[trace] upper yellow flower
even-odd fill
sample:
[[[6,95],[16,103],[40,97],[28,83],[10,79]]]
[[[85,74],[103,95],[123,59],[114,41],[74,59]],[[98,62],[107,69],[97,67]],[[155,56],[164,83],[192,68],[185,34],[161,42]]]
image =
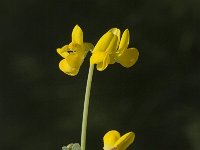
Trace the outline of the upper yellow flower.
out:
[[[103,35],[97,43],[93,50],[92,55],[90,59],[90,63],[93,64],[97,64],[97,70],[101,71],[105,69],[109,64],[114,64],[115,62],[119,63],[123,66],[127,68],[128,68],[134,65],[136,62],[138,58],[139,54],[138,50],[135,48],[128,48],[129,40],[130,39],[129,30],[127,29],[123,32],[121,40],[120,39],[120,30],[116,28],[113,28]]]
[[[92,52],[92,55],[90,59],[90,63],[93,64],[97,64],[97,70],[101,71],[105,69],[108,65],[114,62],[114,58],[112,56],[113,53],[116,52],[118,46],[119,40],[118,35],[120,35],[120,30],[116,28],[113,28],[112,31],[110,30],[102,36],[98,42],[97,43],[95,47]]]
[[[62,48],[58,48],[57,51],[64,59],[61,62],[60,60],[59,66],[60,70],[69,75],[74,76],[78,74],[79,70],[80,67],[83,62],[84,59],[86,55],[89,50],[93,49],[93,45],[91,43],[87,43],[83,42],[83,32],[81,28],[77,25],[76,25],[73,30],[72,33],[72,42],[68,45],[63,46]]]
[[[136,135],[132,132],[129,132],[125,134],[122,136],[121,137],[119,132],[115,130],[112,130],[108,132],[104,135],[103,141],[104,139],[104,150],[126,150],[130,144],[132,144],[134,140],[135,136]]]

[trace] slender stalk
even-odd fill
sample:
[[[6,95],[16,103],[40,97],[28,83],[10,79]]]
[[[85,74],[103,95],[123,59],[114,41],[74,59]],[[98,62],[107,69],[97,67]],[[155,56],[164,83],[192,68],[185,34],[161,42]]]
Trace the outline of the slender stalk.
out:
[[[93,73],[94,67],[94,65],[90,65],[88,76],[85,95],[84,107],[83,112],[82,125],[81,140],[81,150],[85,150],[86,144],[86,138],[87,122],[88,114],[89,104],[90,92],[92,80]]]

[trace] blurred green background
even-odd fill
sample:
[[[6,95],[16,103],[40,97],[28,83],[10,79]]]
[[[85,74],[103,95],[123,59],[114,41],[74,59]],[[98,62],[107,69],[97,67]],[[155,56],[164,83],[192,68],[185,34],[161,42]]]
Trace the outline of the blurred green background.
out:
[[[87,143],[87,149],[101,150],[103,146],[102,136],[111,129],[115,129],[123,133],[133,130],[136,134],[135,143],[128,149],[139,150],[153,149],[158,150],[200,150],[200,144],[200,74],[200,34],[200,0],[194,0],[99,0],[67,0],[63,1],[55,0],[0,0],[0,64],[1,68],[0,79],[0,150],[61,150],[62,146],[72,142],[80,142],[80,137],[83,103],[89,60],[89,54],[76,77],[67,76],[58,69],[58,64],[61,58],[56,52],[56,48],[60,47],[71,41],[71,31],[76,24],[80,25],[84,32],[84,40],[94,43],[110,28],[117,27],[124,31],[127,27],[130,31],[131,39],[129,47],[135,47],[139,49],[140,55],[139,59],[135,66],[129,69],[125,69],[118,64],[112,65],[102,72],[95,70],[91,94],[91,100],[90,104]]]

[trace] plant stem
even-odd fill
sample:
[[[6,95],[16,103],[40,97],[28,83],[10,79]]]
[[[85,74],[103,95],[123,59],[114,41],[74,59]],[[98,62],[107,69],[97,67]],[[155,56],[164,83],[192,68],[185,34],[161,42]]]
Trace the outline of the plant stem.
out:
[[[81,139],[81,150],[85,150],[86,144],[86,138],[87,122],[88,114],[89,104],[90,92],[92,80],[93,73],[94,67],[94,65],[90,65],[88,76],[86,88],[85,97],[84,106],[83,113],[82,124]]]

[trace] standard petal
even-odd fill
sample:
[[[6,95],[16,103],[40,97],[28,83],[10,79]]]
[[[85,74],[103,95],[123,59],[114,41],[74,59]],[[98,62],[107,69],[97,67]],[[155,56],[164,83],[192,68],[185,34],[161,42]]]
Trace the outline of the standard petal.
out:
[[[117,149],[115,150],[126,150],[131,143],[133,143],[135,136],[136,135],[132,132],[129,132],[127,133],[121,137],[115,142],[114,147],[115,148]]]
[[[129,41],[130,37],[129,30],[127,29],[123,32],[122,36],[119,46],[119,52],[118,52],[120,56],[122,54],[124,50],[128,48]]]
[[[128,68],[134,65],[138,59],[139,55],[139,53],[137,49],[135,48],[131,48],[124,50],[124,52],[118,57],[116,57],[117,62],[121,64],[123,66],[127,68]]]
[[[101,52],[105,52],[105,51],[109,45],[111,40],[112,40],[112,39],[114,35],[113,33],[108,31],[108,32],[103,35],[97,43],[93,50],[93,52],[100,51]]]
[[[83,45],[83,32],[81,28],[77,25],[76,25],[73,30],[72,33],[72,42],[75,43],[80,44],[78,45]]]
[[[65,58],[69,55],[68,50],[69,50],[68,45],[66,45],[61,48],[57,48],[57,53],[59,54],[64,58]]]
[[[105,134],[103,139],[104,143],[104,150],[111,150],[114,146],[116,142],[116,141],[120,139],[120,133],[118,131],[112,130],[110,131]]]
[[[66,59],[62,59],[64,60],[60,61],[59,66],[60,70],[69,75],[74,76],[78,74],[79,68],[74,68],[70,66]]]

